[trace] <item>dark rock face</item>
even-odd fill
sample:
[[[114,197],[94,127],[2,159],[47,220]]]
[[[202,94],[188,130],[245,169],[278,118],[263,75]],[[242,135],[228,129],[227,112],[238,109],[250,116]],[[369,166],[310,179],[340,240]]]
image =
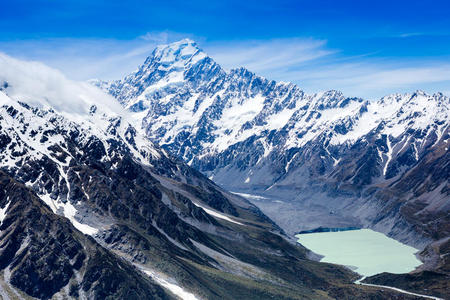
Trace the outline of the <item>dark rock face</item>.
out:
[[[421,294],[427,294],[432,293],[438,297],[445,299],[449,296],[448,292],[450,289],[450,276],[444,273],[431,271],[423,271],[410,274],[398,274],[384,273],[372,276],[364,280],[365,283],[393,286],[401,289],[410,291]]]
[[[142,299],[165,299],[169,298],[161,288],[139,274],[130,266],[104,250],[91,239],[76,231],[68,220],[55,214],[36,196],[24,186],[18,183],[0,171],[0,190],[4,192],[0,196],[0,206],[5,206],[8,201],[7,215],[0,226],[0,270],[8,269],[10,273],[10,283],[15,287],[34,297],[41,299],[49,299],[66,286],[70,286],[72,296],[79,297],[81,293],[92,299],[119,298]],[[80,274],[80,283],[75,280],[75,273]]]

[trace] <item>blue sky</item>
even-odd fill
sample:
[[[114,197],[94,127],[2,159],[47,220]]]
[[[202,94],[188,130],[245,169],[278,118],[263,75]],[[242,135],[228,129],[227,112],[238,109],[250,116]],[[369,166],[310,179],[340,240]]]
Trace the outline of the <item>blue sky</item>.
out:
[[[186,37],[196,40],[203,49],[226,68],[245,66],[251,70],[268,78],[297,83],[308,92],[335,89],[344,91],[347,95],[374,98],[393,92],[404,92],[422,89],[428,92],[442,91],[450,95],[450,1],[383,1],[338,1],[334,0],[260,1],[130,1],[16,0],[2,3],[0,13],[0,51],[19,58],[37,60],[59,69],[70,78],[82,80],[96,77],[108,79],[119,78],[135,69],[157,44],[166,43]]]

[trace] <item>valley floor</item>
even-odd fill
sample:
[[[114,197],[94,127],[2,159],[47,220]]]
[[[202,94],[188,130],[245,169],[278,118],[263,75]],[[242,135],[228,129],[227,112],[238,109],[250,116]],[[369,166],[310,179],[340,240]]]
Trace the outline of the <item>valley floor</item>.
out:
[[[403,244],[386,236],[381,233],[366,229],[371,232],[395,243],[399,244],[405,248],[405,257],[401,257],[401,253],[396,253],[397,257],[390,260],[391,264],[395,263],[398,256],[408,265],[401,271],[402,266],[397,264],[396,270],[391,269],[393,266],[386,263],[385,269],[379,267],[379,262],[377,258],[370,257],[371,260],[377,262],[377,272],[370,272],[366,273],[347,263],[331,259],[324,259],[327,253],[315,248],[307,242],[301,241],[302,245],[313,251],[311,258],[323,261],[345,265],[354,271],[363,275],[363,277],[355,282],[360,285],[392,291],[420,299],[450,299],[450,291],[447,290],[448,282],[446,285],[441,279],[437,279],[437,283],[429,281],[432,286],[427,286],[427,281],[422,281],[422,277],[426,277],[420,272],[416,271],[412,273],[407,273],[415,270],[418,266],[423,267],[422,262],[417,259],[420,250]],[[241,192],[233,192],[249,200],[259,208],[280,226],[288,235],[293,237],[297,233],[304,230],[310,230],[322,227],[331,228],[364,227],[358,219],[342,215],[338,212],[321,205],[314,205],[278,199],[259,194],[251,194],[245,191]],[[417,283],[411,282],[405,286],[395,283],[397,276],[409,276],[409,274],[416,274],[419,279]],[[387,278],[392,277],[391,281],[385,279],[386,283],[377,283],[371,282],[367,276],[372,276],[376,274],[382,277],[386,274]],[[331,235],[338,234],[344,235],[364,232],[366,230],[354,230],[356,231],[334,232],[327,232],[325,240]],[[302,234],[303,237],[307,236],[311,237],[313,234]],[[352,243],[351,237],[350,240],[342,243]],[[334,239],[334,245],[339,241]],[[388,286],[390,281],[393,286]],[[413,285],[415,288],[409,291]],[[319,235],[325,233],[316,233]],[[419,291],[426,291],[422,293]]]
[[[351,227],[362,227],[360,221],[352,217],[340,215],[339,213],[321,205],[308,204],[265,196],[238,192],[233,192],[236,194],[248,199],[279,225],[287,234],[291,236],[300,231],[314,229],[320,227],[338,228]]]

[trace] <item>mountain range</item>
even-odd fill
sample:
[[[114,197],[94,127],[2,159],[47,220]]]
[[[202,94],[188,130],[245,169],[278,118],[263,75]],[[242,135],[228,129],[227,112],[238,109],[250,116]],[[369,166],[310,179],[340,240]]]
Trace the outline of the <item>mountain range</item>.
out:
[[[346,96],[334,90],[308,95],[298,85],[265,79],[244,68],[225,70],[188,38],[178,42],[157,47],[137,70],[120,80],[111,81],[93,80],[89,82],[109,93],[129,112],[137,127],[141,127],[145,135],[168,153],[184,161],[224,188],[247,198],[278,224],[289,235],[301,230],[308,230],[320,227],[367,227],[384,233],[402,242],[421,249],[420,257],[425,262],[415,274],[415,282],[440,278],[445,284],[436,289],[448,289],[450,241],[450,210],[449,97],[441,93],[430,95],[420,90],[409,94],[394,94],[372,100]],[[392,281],[390,276],[379,277],[377,282]]]
[[[413,296],[352,284],[360,276],[345,267],[318,262],[315,254],[297,243],[256,206],[241,196],[228,192],[174,155],[150,141],[136,121],[135,115],[124,110],[115,99],[87,83],[71,81],[59,72],[39,63],[20,61],[2,54],[0,58],[0,298],[5,299],[302,299],[385,299],[391,297],[398,299],[414,299]]]
[[[78,82],[67,79],[63,74],[40,63],[23,61],[0,54],[0,299],[412,299],[416,296],[375,287],[353,284],[360,276],[344,266],[318,262],[319,257],[292,239],[294,232],[322,227],[366,227],[374,229],[421,249],[422,267],[410,274],[381,274],[365,279],[368,283],[396,286],[409,291],[431,294],[443,298],[448,297],[450,268],[449,187],[448,116],[449,98],[442,94],[428,95],[421,91],[408,95],[391,95],[376,101],[345,97],[337,90],[307,96],[297,85],[267,80],[243,68],[226,71],[190,40],[157,47],[138,70],[121,80]]]

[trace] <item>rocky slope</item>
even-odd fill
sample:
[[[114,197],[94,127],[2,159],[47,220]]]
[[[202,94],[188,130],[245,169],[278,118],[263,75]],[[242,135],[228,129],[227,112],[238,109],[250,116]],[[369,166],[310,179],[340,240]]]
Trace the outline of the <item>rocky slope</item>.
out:
[[[433,243],[440,244],[450,236],[449,133],[449,97],[439,93],[429,95],[421,91],[410,94],[395,94],[371,101],[358,98],[349,98],[337,91],[329,91],[307,96],[297,85],[267,80],[243,68],[226,71],[205,54],[193,41],[183,40],[176,43],[158,47],[135,72],[121,80],[109,82],[97,81],[90,82],[109,92],[129,111],[146,132],[147,136],[169,152],[181,158],[227,189],[245,194],[289,233],[321,226],[330,227],[362,226],[372,228],[421,249]],[[432,260],[423,255],[430,269],[436,265],[436,254]]]
[[[19,61],[0,54],[0,298],[5,299],[45,299],[65,297],[80,299],[234,299],[238,298],[273,299],[343,299],[357,295],[362,299],[376,299],[397,298],[402,296],[352,284],[357,275],[343,267],[309,261],[309,251],[288,241],[282,230],[256,207],[242,197],[224,191],[200,173],[170,156],[143,137],[125,112],[111,98],[89,85],[70,81],[59,73],[40,64]]]
[[[104,249],[89,237],[84,235],[73,227],[69,220],[53,213],[30,189],[16,181],[4,173],[0,171],[0,205],[6,214],[3,218],[0,227],[0,241],[1,249],[0,253],[1,269],[0,289],[2,299],[17,299],[33,297],[41,299],[49,299],[57,293],[63,296],[84,299],[126,298],[135,299],[172,299],[161,287],[151,280],[138,272],[130,265]]]

